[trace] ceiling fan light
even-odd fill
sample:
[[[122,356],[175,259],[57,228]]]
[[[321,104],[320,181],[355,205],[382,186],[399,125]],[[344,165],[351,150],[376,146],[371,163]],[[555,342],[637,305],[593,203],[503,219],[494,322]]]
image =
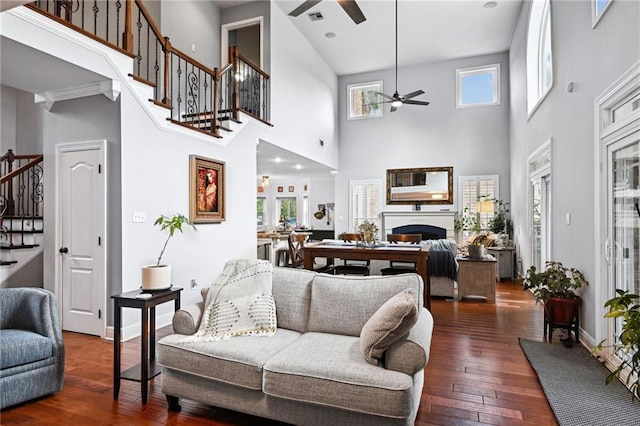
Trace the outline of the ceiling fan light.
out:
[[[391,103],[391,106],[397,108],[401,106],[402,104],[403,103],[399,100],[396,100]]]

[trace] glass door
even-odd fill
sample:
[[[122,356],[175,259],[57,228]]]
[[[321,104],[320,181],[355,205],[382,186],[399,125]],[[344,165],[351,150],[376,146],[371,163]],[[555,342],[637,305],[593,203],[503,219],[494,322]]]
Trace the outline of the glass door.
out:
[[[635,132],[609,145],[607,152],[608,164],[608,219],[608,233],[607,247],[608,279],[607,294],[609,298],[616,296],[615,289],[621,289],[638,294],[640,290],[640,141],[640,132]],[[619,335],[622,322],[618,320],[609,322],[609,335]]]

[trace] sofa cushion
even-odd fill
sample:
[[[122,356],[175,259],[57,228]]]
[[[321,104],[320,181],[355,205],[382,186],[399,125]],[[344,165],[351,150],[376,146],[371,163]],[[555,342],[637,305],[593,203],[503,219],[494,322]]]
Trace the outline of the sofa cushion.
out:
[[[416,274],[406,274],[390,276],[370,276],[366,277],[346,276],[334,276],[318,274],[314,280],[312,287],[311,307],[309,317],[309,331],[339,334],[353,336],[360,336],[361,329],[369,319],[385,302],[398,293],[408,288],[412,289],[415,299],[416,306],[422,306],[423,286],[421,277]]]
[[[272,279],[272,292],[276,307],[278,328],[285,328],[303,333],[307,331],[307,324],[308,320],[311,296],[311,284],[317,273],[310,271],[296,268],[274,267]]]
[[[299,338],[300,333],[279,328],[274,335],[268,337],[260,336],[245,336],[212,342],[196,341],[186,341],[187,336],[175,334],[167,336],[158,341],[158,363],[164,366],[169,366],[173,369],[251,389],[258,390],[262,389],[262,367],[268,359]]]
[[[363,327],[360,336],[360,347],[365,360],[374,365],[378,365],[384,353],[390,345],[399,340],[402,336],[406,335],[417,321],[417,310],[414,299],[412,289],[407,289],[394,296],[382,305],[371,317]]]
[[[271,358],[264,366],[263,391],[268,395],[298,401],[388,417],[399,418],[410,416],[413,396],[413,377],[402,373],[374,366],[366,362],[361,355],[358,337],[309,332],[303,335],[289,346]]]
[[[30,331],[11,329],[4,329],[0,331],[0,352],[3,356],[0,356],[0,368],[4,369],[47,359],[53,356],[53,345],[51,339]]]

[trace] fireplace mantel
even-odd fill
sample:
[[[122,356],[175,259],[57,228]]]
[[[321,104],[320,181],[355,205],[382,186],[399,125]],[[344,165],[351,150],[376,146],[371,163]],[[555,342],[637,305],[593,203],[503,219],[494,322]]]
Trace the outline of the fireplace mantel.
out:
[[[409,225],[429,225],[444,228],[446,232],[447,239],[455,240],[454,220],[456,211],[388,211],[381,213],[382,219],[382,231],[383,229],[382,239],[388,234],[392,233],[392,229],[400,226]]]

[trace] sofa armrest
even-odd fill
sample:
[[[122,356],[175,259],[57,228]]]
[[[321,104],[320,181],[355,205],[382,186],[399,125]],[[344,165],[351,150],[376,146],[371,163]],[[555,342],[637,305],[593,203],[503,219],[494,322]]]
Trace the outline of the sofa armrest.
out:
[[[200,302],[188,306],[175,312],[172,323],[173,327],[175,333],[187,335],[191,335],[197,332],[204,312],[204,302]]]
[[[409,332],[406,337],[392,344],[385,353],[384,362],[384,367],[390,370],[402,372],[412,376],[425,367],[429,359],[430,347],[434,321],[430,312],[426,308],[421,308],[421,312],[416,323]]]

